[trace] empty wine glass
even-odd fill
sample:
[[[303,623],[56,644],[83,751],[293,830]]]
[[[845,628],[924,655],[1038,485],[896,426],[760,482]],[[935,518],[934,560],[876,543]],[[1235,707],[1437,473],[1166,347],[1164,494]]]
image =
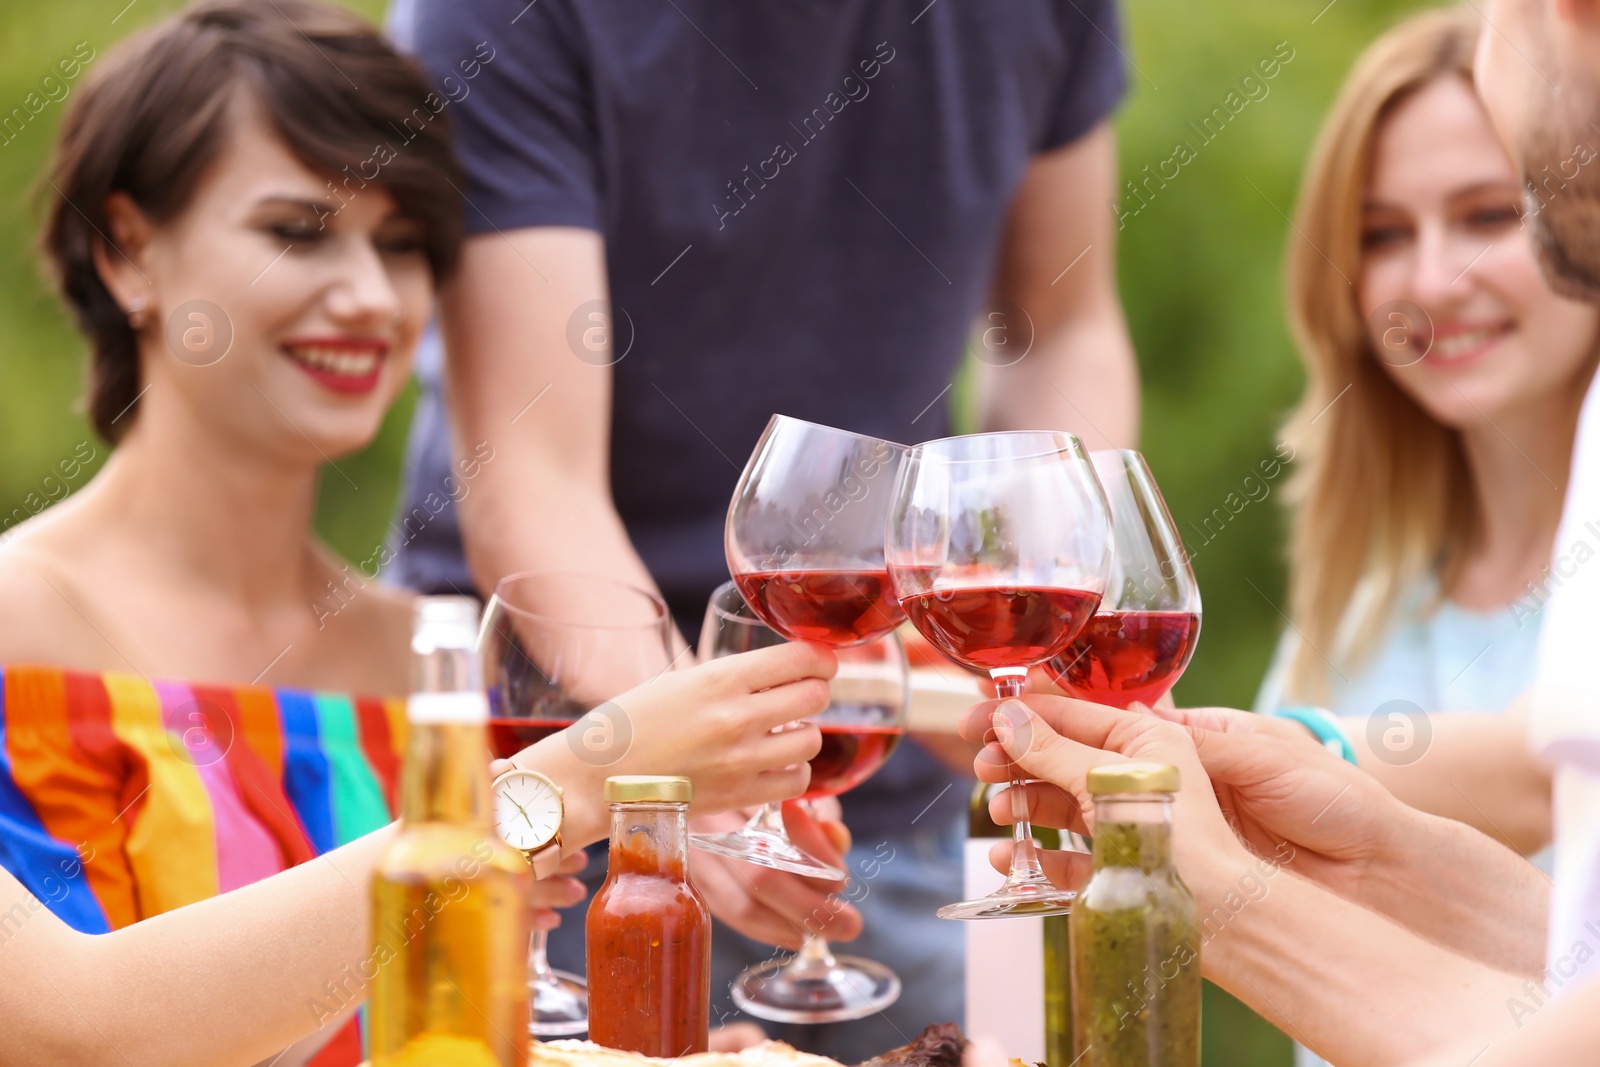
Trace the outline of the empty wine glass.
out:
[[[1064,651],[1095,612],[1105,588],[1112,553],[1107,501],[1079,439],[1066,433],[1022,431],[947,438],[914,446],[901,465],[886,533],[886,561],[894,592],[911,623],[951,661],[988,672],[1001,699],[1020,699],[1028,672]],[[1043,873],[1027,819],[1022,779],[1013,766],[1011,795],[1014,819],[1011,870],[1002,886],[989,896],[940,908],[940,917],[966,919],[1067,913],[1076,893],[1054,886]]]
[[[893,631],[904,619],[890,591],[885,569],[883,532],[896,472],[906,449],[902,445],[781,415],[772,416],[736,485],[725,528],[725,548],[731,576],[758,617],[785,637],[841,647],[865,643]]]
[[[493,757],[504,759],[593,715],[579,734],[569,735],[580,756],[601,767],[621,756],[626,744],[626,720],[603,713],[603,703],[659,675],[669,667],[672,624],[665,602],[652,593],[607,577],[579,572],[548,571],[513,574],[498,583],[486,609],[479,640],[490,704],[489,738]],[[551,968],[546,953],[547,932],[535,929],[530,941],[531,1032],[540,1038],[581,1033],[588,1028],[587,988],[583,978]]]
[[[1113,526],[1114,548],[1110,579],[1098,611],[1070,647],[1045,665],[1048,673],[1069,695],[1124,709],[1137,702],[1150,707],[1170,690],[1188,665],[1198,639],[1201,616],[1200,595],[1186,551],[1144,457],[1135,450],[1101,450],[1089,454],[1108,499]]]

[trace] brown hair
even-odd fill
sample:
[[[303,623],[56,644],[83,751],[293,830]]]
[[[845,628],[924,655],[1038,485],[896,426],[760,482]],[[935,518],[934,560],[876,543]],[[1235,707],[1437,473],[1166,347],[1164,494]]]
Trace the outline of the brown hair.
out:
[[[1355,282],[1361,268],[1362,204],[1369,181],[1376,133],[1396,105],[1439,77],[1472,78],[1472,60],[1482,20],[1470,7],[1429,11],[1405,20],[1378,39],[1357,60],[1320,131],[1304,177],[1287,255],[1289,321],[1309,378],[1305,393],[1283,431],[1294,448],[1298,465],[1287,496],[1294,509],[1291,543],[1290,615],[1300,640],[1290,664],[1285,692],[1294,700],[1326,700],[1330,665],[1354,665],[1370,653],[1405,587],[1435,570],[1447,589],[1473,534],[1475,519],[1474,489],[1458,432],[1437,422],[1400,389],[1380,365],[1359,306]]]
[[[371,24],[350,11],[305,0],[208,0],[127,39],[110,51],[75,96],[62,125],[52,166],[43,249],[63,297],[92,346],[86,408],[99,434],[114,443],[131,420],[119,418],[140,395],[140,367],[135,333],[95,268],[94,251],[110,241],[105,206],[109,194],[123,192],[155,223],[169,221],[184,210],[205,172],[225,146],[234,99],[247,91],[292,153],[310,168],[327,177],[335,196],[346,197],[376,180],[423,230],[423,248],[438,282],[454,266],[461,240],[458,170],[448,142],[441,101],[417,63],[395,51]],[[380,173],[362,175],[363,164],[372,164],[379,146],[388,146]]]

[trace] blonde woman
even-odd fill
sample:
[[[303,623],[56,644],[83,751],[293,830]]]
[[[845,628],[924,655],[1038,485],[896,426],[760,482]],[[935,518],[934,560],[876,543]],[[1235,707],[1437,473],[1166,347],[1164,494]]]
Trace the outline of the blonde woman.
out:
[[[1262,687],[1256,707],[1315,719],[1322,707],[1337,716],[1364,766],[1417,806],[1466,820],[1528,852],[1548,838],[1549,781],[1526,761],[1514,704],[1532,678],[1542,604],[1580,404],[1596,364],[1597,311],[1553,293],[1539,273],[1519,179],[1472,88],[1472,60],[1482,20],[1471,8],[1417,14],[1385,34],[1360,57],[1324,124],[1305,176],[1287,262],[1289,313],[1309,384],[1284,433],[1296,451],[1288,629]],[[1563,196],[1563,178],[1553,174],[1528,199]],[[1505,772],[1464,777],[1468,768]]]

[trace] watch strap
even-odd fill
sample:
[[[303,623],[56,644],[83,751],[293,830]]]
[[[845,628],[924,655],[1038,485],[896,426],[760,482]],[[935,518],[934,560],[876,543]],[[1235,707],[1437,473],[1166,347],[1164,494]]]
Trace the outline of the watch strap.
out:
[[[562,859],[562,846],[559,833],[555,839],[538,849],[524,853],[537,880],[543,880],[557,873]]]

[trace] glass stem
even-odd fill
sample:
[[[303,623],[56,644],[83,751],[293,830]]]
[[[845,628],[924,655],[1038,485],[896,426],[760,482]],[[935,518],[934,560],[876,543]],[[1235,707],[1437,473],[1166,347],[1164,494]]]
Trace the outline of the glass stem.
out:
[[[819,934],[808,934],[799,950],[786,967],[797,979],[824,975],[836,968],[836,961],[826,939]]]
[[[770,803],[763,805],[747,823],[743,832],[747,834],[765,834],[786,838],[786,831],[780,806]]]
[[[535,983],[544,983],[551,980],[553,972],[547,957],[547,931],[537,928],[530,937],[529,966]]]
[[[1042,866],[1036,850],[1027,813],[1024,785],[1026,780],[1015,763],[1009,765],[1009,792],[1013,821],[1013,844],[1011,864],[1007,881],[1043,881],[1044,877]],[[1026,679],[1026,670],[1002,668],[990,672],[1000,701],[1015,700],[1020,702]]]

